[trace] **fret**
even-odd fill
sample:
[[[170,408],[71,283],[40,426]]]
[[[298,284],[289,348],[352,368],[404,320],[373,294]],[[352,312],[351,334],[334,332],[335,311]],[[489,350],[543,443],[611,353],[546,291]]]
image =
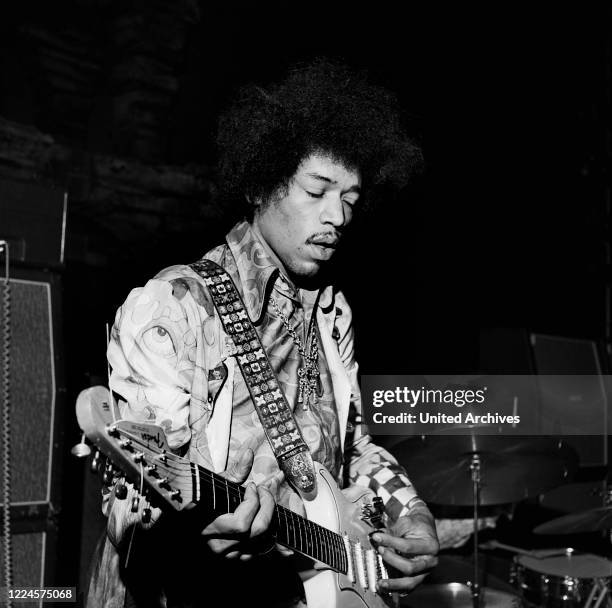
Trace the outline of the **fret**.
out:
[[[296,549],[302,550],[301,544],[301,540],[299,524],[299,520],[296,520],[295,515],[292,511],[291,513],[291,522],[293,530],[294,536],[294,540]]]
[[[343,560],[342,565],[343,572],[348,573],[350,568],[349,563],[349,557],[345,542],[342,536],[338,535],[338,542]]]
[[[292,532],[293,538],[293,544],[292,546],[297,549],[299,549],[299,546],[297,541],[296,524],[294,518],[294,513],[290,510],[288,510],[289,516],[290,527]]]
[[[325,543],[320,530],[317,530],[317,554],[316,556],[318,560],[324,563],[327,563],[325,557]]]
[[[308,543],[308,521],[300,517],[300,521],[302,532],[303,530],[304,547],[303,549],[304,553],[309,554]]]
[[[212,475],[202,468],[195,464],[195,471],[199,481],[200,489],[200,498],[199,502],[208,506],[208,502],[210,499],[210,488],[214,493],[214,481]],[[214,499],[213,501],[213,509],[214,507]]]
[[[324,555],[324,549],[325,541],[323,537],[322,539],[321,529],[318,525],[315,530],[317,545],[317,559],[323,562],[326,562]]]
[[[342,557],[342,570],[344,573],[348,573],[350,568],[349,563],[349,557],[346,545],[343,538],[338,534],[338,542],[340,550]]]
[[[291,545],[289,534],[289,523],[287,518],[286,511],[284,508],[277,505],[276,510],[278,521],[278,530],[277,537],[281,544]],[[279,536],[282,532],[283,536]]]
[[[323,531],[322,538],[323,551],[322,552],[323,561],[328,564],[331,565],[330,554],[328,543],[326,538],[325,537],[325,531]]]
[[[339,570],[340,561],[337,549],[335,535],[331,531],[327,530],[326,534],[328,537],[333,567]]]
[[[304,518],[287,508],[275,505],[275,517],[272,523],[274,530],[273,535],[277,541],[328,565],[336,570],[346,573],[347,569],[347,560],[344,542],[340,536],[330,530]],[[244,496],[244,488],[230,482],[225,478],[198,466],[200,473],[198,483],[212,486],[212,505],[214,511],[223,503],[228,512],[232,512]],[[219,489],[224,490],[226,495],[225,500],[221,503],[218,494]]]
[[[314,541],[313,534],[314,530],[313,530],[310,522],[305,519],[304,523],[306,543],[306,553],[312,556],[316,548],[316,545]]]
[[[331,559],[333,564],[334,568],[339,569],[340,565],[335,542],[335,535],[331,530],[326,530],[326,535],[328,539]]]
[[[290,520],[290,524],[291,530],[293,534],[293,542],[292,546],[296,548],[296,550],[298,546],[297,543],[296,532],[294,523],[293,518],[293,514],[290,510],[289,512],[291,513]]]
[[[338,565],[340,571],[346,573],[343,556],[343,546],[339,543],[341,543],[341,539],[338,534],[334,534],[334,544],[336,552],[338,556]]]
[[[341,571],[342,569],[341,556],[338,550],[337,539],[337,535],[330,531],[329,533],[333,555],[334,560],[336,569]]]
[[[300,525],[302,521],[302,517],[296,516],[297,521],[297,525],[299,537],[300,544],[299,549],[300,547],[301,552],[306,553],[305,546],[304,548],[305,540],[305,530],[303,525]]]

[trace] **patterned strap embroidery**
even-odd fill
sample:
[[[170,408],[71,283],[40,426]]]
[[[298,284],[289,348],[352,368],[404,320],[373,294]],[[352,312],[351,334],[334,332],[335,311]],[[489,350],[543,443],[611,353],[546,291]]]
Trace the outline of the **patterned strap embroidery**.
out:
[[[205,258],[189,266],[201,276],[208,288],[224,329],[233,342],[235,355],[261,423],[276,458],[287,479],[305,499],[312,499],[316,494],[316,480],[311,453],[294,418],[292,411],[274,373],[260,339],[249,318],[241,298],[231,278],[225,270],[216,263]]]

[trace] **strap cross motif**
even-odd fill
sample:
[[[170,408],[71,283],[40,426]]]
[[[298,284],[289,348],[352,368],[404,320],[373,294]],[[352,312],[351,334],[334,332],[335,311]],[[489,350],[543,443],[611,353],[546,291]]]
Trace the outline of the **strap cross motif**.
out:
[[[247,314],[241,298],[230,276],[222,267],[210,260],[203,259],[190,265],[193,270],[202,276],[206,284],[225,331],[232,340],[234,347],[233,351],[254,404],[255,409],[280,467],[287,479],[305,499],[312,499],[316,493],[316,481],[311,453],[294,418],[293,413],[274,373],[260,339]]]

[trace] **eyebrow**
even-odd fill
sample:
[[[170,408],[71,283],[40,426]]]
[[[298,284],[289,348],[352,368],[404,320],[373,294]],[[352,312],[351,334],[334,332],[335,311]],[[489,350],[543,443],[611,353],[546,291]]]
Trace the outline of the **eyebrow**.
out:
[[[338,182],[324,175],[316,173],[307,173],[306,176],[321,181],[323,181],[332,185],[337,185]],[[349,192],[353,192],[360,193],[361,189],[359,185],[354,185],[346,191]]]

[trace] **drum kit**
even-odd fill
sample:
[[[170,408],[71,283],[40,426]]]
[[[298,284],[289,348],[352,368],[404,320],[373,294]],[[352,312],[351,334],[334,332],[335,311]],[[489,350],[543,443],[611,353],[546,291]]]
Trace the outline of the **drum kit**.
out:
[[[406,463],[411,478],[423,499],[439,505],[470,506],[473,510],[473,573],[470,581],[422,585],[400,601],[403,608],[455,607],[464,608],[612,608],[612,561],[598,555],[578,552],[571,548],[528,550],[494,541],[487,545],[514,552],[510,581],[516,592],[511,593],[479,585],[479,566],[479,512],[484,507],[519,502],[524,499],[540,495],[571,480],[578,469],[578,459],[574,451],[564,442],[555,438],[479,435],[479,427],[466,427],[461,434],[437,434],[410,438],[395,445],[392,450],[400,462]],[[536,534],[563,535],[612,529],[612,506],[569,514],[540,525],[532,531]]]

